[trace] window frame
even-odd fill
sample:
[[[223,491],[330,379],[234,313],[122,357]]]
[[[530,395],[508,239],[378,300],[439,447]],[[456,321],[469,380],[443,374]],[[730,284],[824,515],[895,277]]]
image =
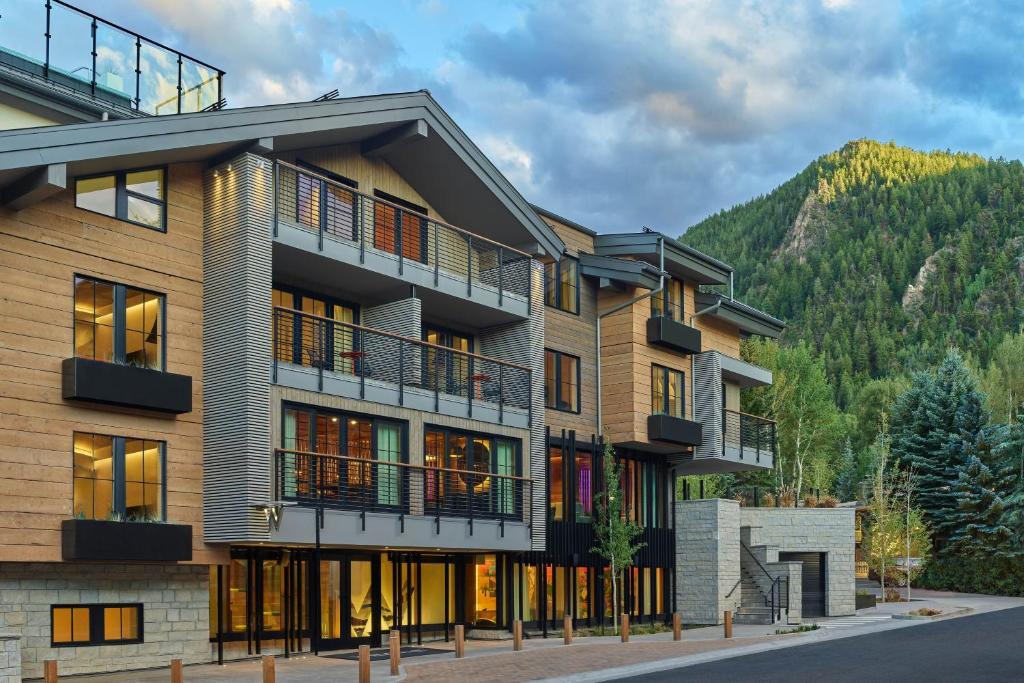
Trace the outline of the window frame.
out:
[[[52,648],[134,644],[145,642],[144,635],[144,603],[101,603],[73,604],[59,603],[50,605],[50,640]],[[54,640],[55,634],[54,629],[55,625],[54,614],[57,609],[89,609],[89,639],[85,641],[66,641],[58,642]],[[107,640],[103,637],[105,622],[104,610],[111,608],[136,608],[137,620],[137,637],[129,639]]]
[[[128,285],[76,272],[72,278],[72,307],[71,316],[73,357],[159,372],[167,372],[167,332],[168,328],[167,309],[167,296],[163,293],[132,285]],[[113,289],[113,361],[108,361],[78,356],[77,343],[75,337],[78,320],[75,308],[77,297],[77,284],[80,279],[89,281],[95,284],[110,285]],[[160,368],[152,368],[130,365],[126,360],[127,333],[126,294],[128,288],[158,297],[160,301],[161,330],[160,335]]]
[[[167,442],[163,440],[121,436],[97,432],[75,430],[72,434],[71,460],[72,474],[72,513],[75,514],[74,484],[76,477],[74,476],[75,440],[76,435],[87,435],[111,438],[112,477],[111,508],[112,514],[119,514],[124,522],[139,523],[139,520],[128,520],[126,510],[127,473],[125,467],[125,445],[127,441],[134,440],[158,443],[160,462],[160,519],[155,522],[141,521],[145,523],[167,523]],[[94,516],[84,518],[97,521],[117,521],[115,520],[97,520]]]
[[[560,259],[551,261],[545,263],[544,296],[545,306],[570,314],[580,316],[580,275],[579,258],[565,254]],[[563,263],[569,261],[573,262],[575,275],[574,287],[575,295],[571,310],[565,307],[567,303],[563,301],[561,284]],[[548,286],[554,286],[554,303],[549,303]],[[548,266],[554,266],[552,278],[547,278],[547,270]]]
[[[655,374],[657,374],[662,386],[661,408],[660,412],[652,412],[652,415],[663,415],[679,419],[686,419],[686,394],[685,371],[661,365],[653,362],[651,368],[652,372],[651,393],[651,406],[653,411],[655,400]],[[670,402],[668,388],[669,384],[668,380],[670,374],[678,374],[680,378],[680,394],[679,398],[681,410],[679,416],[668,411]]]
[[[166,234],[167,230],[168,199],[169,189],[169,168],[167,164],[161,165],[131,168],[108,172],[76,176],[74,180],[75,202],[75,207],[82,210]],[[78,181],[101,178],[113,176],[115,180],[115,207],[113,216],[79,205]],[[126,179],[128,174],[151,171],[160,170],[163,174],[163,184],[164,194],[163,199],[157,200],[152,197],[128,190]],[[133,220],[127,217],[128,197],[130,197],[161,207],[161,221],[159,227]]]
[[[672,276],[666,276],[665,285],[663,289],[651,297],[651,317],[664,317],[685,324],[685,280]],[[680,297],[678,302],[672,302],[670,294],[674,283],[678,283]]]
[[[425,463],[427,452],[427,438],[430,433],[441,434],[444,446],[443,461],[437,466],[442,469],[454,469],[448,459],[451,455],[448,445],[451,441],[452,436],[465,437],[467,445],[465,456],[465,472],[478,472],[477,476],[484,476],[483,472],[476,470],[473,464],[471,443],[476,438],[489,440],[491,444],[489,467],[485,475],[524,477],[524,459],[522,439],[495,433],[481,432],[425,422],[423,422],[422,451]],[[488,519],[516,519],[522,513],[524,503],[523,495],[513,484],[509,492],[512,512],[504,512],[496,509],[480,510],[470,510],[470,516],[475,515]],[[497,444],[500,440],[510,444],[513,450],[514,467],[511,475],[499,471],[498,452]],[[500,493],[496,493],[497,486],[492,486],[488,494],[489,505],[497,506]]]
[[[572,354],[548,348],[545,348],[545,368],[547,353],[554,354],[554,363],[555,375],[554,382],[555,390],[554,405],[548,405],[548,397],[545,392],[544,402],[545,408],[573,414],[581,414],[582,407],[581,388],[581,358]],[[576,368],[575,389],[575,409],[560,407],[560,403],[562,388],[562,365],[561,360],[562,356],[574,359]],[[545,375],[545,386],[548,379]]]
[[[297,314],[292,316],[291,327],[291,353],[289,359],[277,358],[279,362],[286,362],[302,366],[309,365],[304,361],[302,343],[303,315],[310,315],[302,310],[302,300],[307,298],[323,302],[327,308],[324,315],[336,324],[342,324],[334,320],[335,307],[352,310],[352,325],[361,325],[361,307],[356,303],[303,288],[277,282],[272,282],[272,300],[274,290],[291,295],[293,306],[289,309]],[[327,335],[328,347],[326,351],[332,362],[324,368],[333,370],[333,347],[335,334]],[[355,330],[352,334],[353,344],[358,345],[359,331]],[[287,349],[286,343],[279,339],[278,343],[279,349]],[[274,357],[277,357],[278,349],[274,349]],[[272,319],[276,317],[272,310]],[[276,326],[276,320],[271,325]]]

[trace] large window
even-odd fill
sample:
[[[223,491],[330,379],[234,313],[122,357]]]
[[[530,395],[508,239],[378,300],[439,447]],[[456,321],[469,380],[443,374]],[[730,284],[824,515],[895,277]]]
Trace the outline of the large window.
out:
[[[551,445],[549,449],[548,461],[549,511],[552,520],[559,521],[565,520],[569,521],[586,522],[592,521],[594,484],[593,475],[593,456],[589,451],[580,449],[575,450],[571,463],[567,461],[568,457],[561,446]]]
[[[358,322],[358,311],[356,306],[327,297],[284,286],[279,285],[272,288],[272,306],[303,312],[310,315],[301,316],[285,311],[276,311],[275,316],[276,360],[307,366],[355,374],[359,371],[360,357],[356,349],[359,337],[350,325]]]
[[[139,604],[94,604],[90,605],[51,605],[51,643],[53,647],[107,645],[137,643],[143,642],[143,606]]]
[[[380,190],[374,190],[374,196],[383,201],[374,201],[374,248],[397,255],[400,244],[402,257],[427,263],[427,218],[428,209]]]
[[[358,238],[358,229],[355,211],[356,195],[345,187],[358,188],[358,182],[300,160],[297,165],[310,170],[314,175],[297,172],[296,177],[296,222],[321,230],[326,234],[339,239],[354,240]]]
[[[684,372],[657,365],[652,365],[652,397],[651,412],[656,415],[660,414],[680,418],[684,418]]]
[[[424,347],[423,360],[424,387],[431,389],[435,388],[444,393],[461,396],[468,396],[470,372],[470,353],[474,352],[473,338],[469,335],[425,324],[422,336],[424,341],[434,346]],[[489,382],[482,381],[480,387],[490,399],[494,389]],[[452,352],[442,350],[436,347],[452,348]]]
[[[166,515],[165,494],[165,443],[158,441],[75,432],[73,459],[73,513],[77,518],[103,520],[163,521]]]
[[[75,327],[74,340],[76,357],[124,364],[163,371],[165,364],[165,296],[139,289],[89,278],[75,276]]]
[[[151,168],[75,179],[76,206],[88,210],[161,231],[166,230],[166,172],[164,168]]]
[[[545,264],[545,303],[549,306],[574,314],[579,314],[579,279],[578,260],[571,257],[565,257],[559,261],[550,262]]]
[[[564,519],[564,505],[565,501],[564,480],[564,464],[563,451],[561,447],[551,446],[549,450],[549,467],[548,474],[549,496],[549,510],[553,520],[560,521]]]
[[[396,508],[401,506],[404,494],[403,469],[393,464],[407,462],[404,423],[359,415],[327,411],[304,407],[286,406],[284,415],[283,448],[297,453],[285,453],[284,483],[286,495],[303,497],[320,495],[329,503],[362,507]],[[329,457],[316,457],[312,453]]]
[[[670,277],[666,279],[664,289],[651,297],[652,317],[668,317],[684,323],[684,286],[681,280]]]
[[[456,515],[466,514],[471,508],[475,516],[514,516],[521,502],[519,481],[507,477],[521,477],[520,441],[489,435],[464,432],[437,427],[426,427],[424,441],[424,465],[428,468],[424,474],[423,490],[426,509]]]
[[[545,349],[545,407],[564,411],[575,412],[580,412],[580,358],[561,352]]]

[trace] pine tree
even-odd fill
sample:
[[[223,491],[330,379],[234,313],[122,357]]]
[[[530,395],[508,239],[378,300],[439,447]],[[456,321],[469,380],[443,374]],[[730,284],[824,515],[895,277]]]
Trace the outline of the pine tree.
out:
[[[840,458],[839,471],[835,483],[836,494],[840,500],[849,501],[858,499],[858,486],[861,479],[856,455],[853,450],[849,436],[845,442]]]
[[[996,460],[993,448],[1005,431],[1000,427],[986,429],[972,442],[963,442],[965,464],[959,468],[956,481],[952,488],[952,494],[957,506],[953,518],[952,531],[947,540],[947,551],[960,557],[979,559],[996,556],[1005,556],[1013,553],[1010,543],[1013,537],[1012,531],[1005,523],[1006,504],[1001,493],[1007,491],[1012,485],[1009,474]]]

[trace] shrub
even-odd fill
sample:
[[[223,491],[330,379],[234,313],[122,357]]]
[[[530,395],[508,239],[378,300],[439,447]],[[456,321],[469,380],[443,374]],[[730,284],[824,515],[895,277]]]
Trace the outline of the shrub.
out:
[[[839,502],[837,498],[831,495],[827,495],[818,500],[817,507],[822,508],[836,508]]]
[[[816,495],[810,494],[805,495],[803,500],[804,504],[804,507],[813,508],[818,506],[818,499]]]
[[[771,492],[766,492],[762,497],[762,507],[776,507],[776,498]]]
[[[980,559],[965,559],[957,557],[942,557],[929,561],[920,577],[914,584],[928,589],[1024,597],[1024,562],[995,557]]]
[[[778,493],[780,505],[783,507],[795,507],[797,498],[795,489],[791,486],[785,486],[780,488]]]
[[[931,608],[922,608],[907,613],[910,615],[928,617],[940,615],[943,612],[939,609]]]
[[[903,597],[901,593],[898,589],[886,587],[885,592],[885,602],[898,602],[903,601]]]

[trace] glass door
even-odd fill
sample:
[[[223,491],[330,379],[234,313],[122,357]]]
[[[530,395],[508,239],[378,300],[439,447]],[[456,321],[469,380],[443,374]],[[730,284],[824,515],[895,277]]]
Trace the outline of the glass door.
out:
[[[346,649],[368,644],[375,647],[380,646],[380,565],[378,557],[369,555],[354,555],[320,561],[320,627],[321,649]]]
[[[464,353],[455,353],[427,346],[424,356],[424,383],[426,388],[431,389],[437,388],[440,392],[453,395],[468,396],[470,367],[469,357],[463,354],[473,352],[472,337],[429,326],[424,328],[423,340],[431,344]]]

